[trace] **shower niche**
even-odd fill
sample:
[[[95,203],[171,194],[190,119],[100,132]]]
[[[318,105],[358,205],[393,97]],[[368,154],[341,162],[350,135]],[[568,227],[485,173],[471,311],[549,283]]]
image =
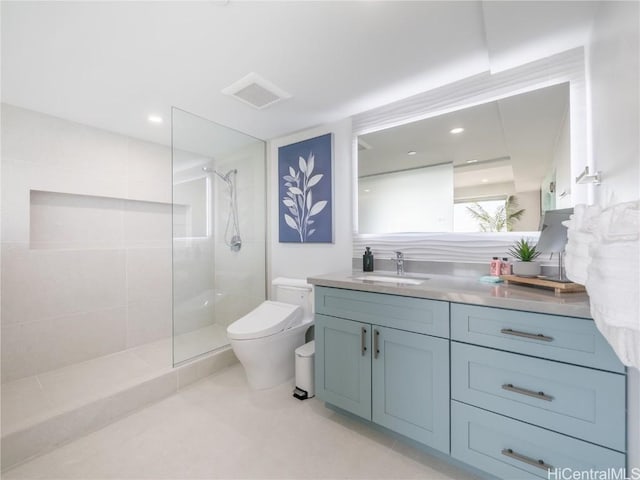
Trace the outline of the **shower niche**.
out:
[[[173,227],[173,364],[177,365],[203,354],[228,347],[227,326],[257,306],[266,298],[265,275],[266,242],[265,142],[177,108],[172,108],[172,159],[173,181],[172,215]]]

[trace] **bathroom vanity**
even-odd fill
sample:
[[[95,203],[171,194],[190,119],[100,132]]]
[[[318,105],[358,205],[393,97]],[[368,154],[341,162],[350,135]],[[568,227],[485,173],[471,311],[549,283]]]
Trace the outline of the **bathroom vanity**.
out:
[[[549,478],[548,470],[597,471],[626,467],[626,371],[589,316],[588,299],[584,293],[557,296],[549,292],[511,285],[487,285],[471,279],[440,275],[416,278],[414,284],[376,274],[374,281],[359,272],[312,277],[307,280],[315,285],[316,393],[318,398],[498,478]]]

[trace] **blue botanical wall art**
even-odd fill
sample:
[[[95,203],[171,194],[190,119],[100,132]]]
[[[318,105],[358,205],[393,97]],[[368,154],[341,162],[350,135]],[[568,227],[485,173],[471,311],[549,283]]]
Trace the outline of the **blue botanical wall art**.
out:
[[[332,216],[332,133],[320,136],[279,148],[278,163],[279,195],[279,241],[283,243],[333,243]]]

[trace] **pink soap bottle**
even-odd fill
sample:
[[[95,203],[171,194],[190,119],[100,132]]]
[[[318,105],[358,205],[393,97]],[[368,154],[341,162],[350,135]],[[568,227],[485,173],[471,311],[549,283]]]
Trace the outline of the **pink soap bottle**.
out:
[[[503,275],[511,275],[512,273],[512,266],[508,258],[504,257],[502,260],[500,270],[500,274]]]
[[[490,264],[490,275],[495,276],[499,276],[501,273],[501,262],[498,257],[493,257],[493,258]]]

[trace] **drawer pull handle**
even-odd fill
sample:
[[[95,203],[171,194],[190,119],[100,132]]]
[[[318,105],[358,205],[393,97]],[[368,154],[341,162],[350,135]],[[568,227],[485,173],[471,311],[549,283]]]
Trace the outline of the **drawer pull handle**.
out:
[[[503,384],[502,389],[516,393],[547,401],[552,401],[554,397],[547,395],[541,391],[537,392],[530,390],[514,386],[513,384]]]
[[[361,330],[361,353],[363,357],[366,353],[367,349],[366,344],[366,335],[367,331],[366,327],[362,327]]]
[[[499,331],[503,334],[521,337],[537,340],[549,342],[553,341],[553,337],[546,336],[542,334],[535,334],[524,332],[518,331],[508,328],[504,328]]]
[[[380,352],[379,347],[379,337],[380,333],[378,329],[374,329],[374,358],[378,358]]]
[[[501,453],[506,456],[517,460],[522,462],[539,468],[545,470],[554,470],[554,467],[546,463],[542,460],[537,460],[518,453],[509,448],[510,449],[502,449]]]

